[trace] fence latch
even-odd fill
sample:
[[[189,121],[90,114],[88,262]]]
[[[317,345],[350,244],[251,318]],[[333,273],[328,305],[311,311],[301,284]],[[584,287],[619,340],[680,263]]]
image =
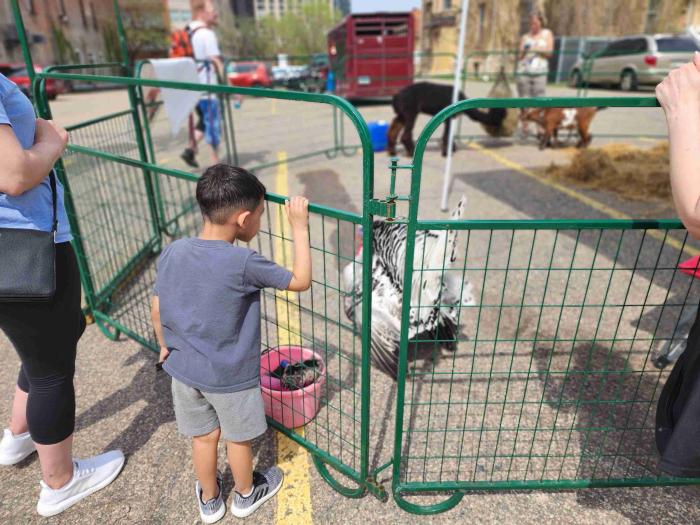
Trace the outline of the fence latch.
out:
[[[370,213],[373,215],[386,217],[388,222],[393,222],[396,218],[396,201],[408,201],[411,197],[398,195],[395,193],[396,179],[396,174],[398,169],[402,169],[413,170],[413,164],[399,165],[397,157],[392,157],[389,165],[391,172],[390,192],[386,199],[372,199],[370,202]]]

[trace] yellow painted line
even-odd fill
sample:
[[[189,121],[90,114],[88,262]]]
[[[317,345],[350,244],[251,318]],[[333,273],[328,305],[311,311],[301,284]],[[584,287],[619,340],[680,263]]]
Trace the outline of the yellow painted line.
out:
[[[653,143],[665,141],[668,139],[657,138],[643,137],[639,137],[638,140],[646,142],[653,142]]]
[[[276,525],[309,525],[313,523],[312,515],[308,453],[304,448],[281,433],[277,431],[277,463],[285,475],[284,485],[277,495],[277,504]],[[296,296],[293,292],[277,291],[276,307],[278,344],[301,344],[299,310],[295,308]],[[279,213],[275,213],[274,226],[275,238],[274,242],[275,262],[291,269],[293,258],[290,229],[284,210],[280,208]],[[281,151],[278,155],[279,164],[277,169],[275,185],[275,194],[289,196],[288,181],[288,171],[285,152]],[[302,427],[294,430],[298,435],[303,436],[304,432]],[[282,235],[288,240],[283,242]]]
[[[165,165],[172,161],[174,159],[171,157],[167,157],[163,159],[161,159],[158,163],[158,165]]]
[[[634,218],[584,194],[578,192],[569,187],[551,180],[527,168],[522,165],[503,156],[476,143],[470,143],[471,148],[489,157],[503,165],[542,184],[558,191],[614,219],[631,220]],[[646,233],[651,237],[655,238],[676,249],[681,250],[686,253],[691,257],[700,254],[700,250],[686,245],[682,241],[665,235],[657,230],[650,230]]]

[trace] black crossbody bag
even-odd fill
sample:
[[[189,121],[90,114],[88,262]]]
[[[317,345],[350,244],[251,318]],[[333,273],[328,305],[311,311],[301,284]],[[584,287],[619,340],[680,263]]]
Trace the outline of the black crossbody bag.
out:
[[[52,194],[52,207],[53,215],[52,228],[50,232],[26,229],[6,228],[0,227],[0,302],[48,301],[54,296],[56,288],[56,275],[55,262],[56,258],[55,241],[55,236],[57,229],[57,194],[55,173],[53,169],[49,175]]]

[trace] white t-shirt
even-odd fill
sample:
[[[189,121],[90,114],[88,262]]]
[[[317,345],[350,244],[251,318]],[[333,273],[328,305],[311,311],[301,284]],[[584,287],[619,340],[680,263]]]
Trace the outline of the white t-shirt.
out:
[[[189,26],[191,34],[191,42],[195,60],[199,61],[210,60],[221,55],[216,34],[201,21],[192,21]],[[206,65],[202,64],[198,64],[198,72],[200,84],[218,84],[215,66],[210,62]]]
[[[544,51],[547,47],[548,40],[547,38],[550,33],[549,29],[543,29],[536,35],[532,36],[529,32],[523,36],[524,44],[527,48],[523,57],[518,64],[518,73],[529,75],[543,75],[548,73],[549,65],[548,59],[540,55],[537,51]]]

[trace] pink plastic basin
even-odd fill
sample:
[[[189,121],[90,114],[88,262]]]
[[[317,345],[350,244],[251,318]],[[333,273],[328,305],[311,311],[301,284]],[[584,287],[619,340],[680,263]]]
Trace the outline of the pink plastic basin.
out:
[[[260,373],[262,380],[261,389],[266,415],[286,427],[291,429],[303,426],[311,421],[319,411],[322,397],[322,389],[325,382],[325,364],[320,355],[309,349],[297,346],[278,346],[261,355]],[[320,375],[317,381],[301,389],[295,390],[274,390],[265,386],[265,376],[269,376],[271,371],[275,370],[283,358],[292,363],[316,358],[320,364]]]

